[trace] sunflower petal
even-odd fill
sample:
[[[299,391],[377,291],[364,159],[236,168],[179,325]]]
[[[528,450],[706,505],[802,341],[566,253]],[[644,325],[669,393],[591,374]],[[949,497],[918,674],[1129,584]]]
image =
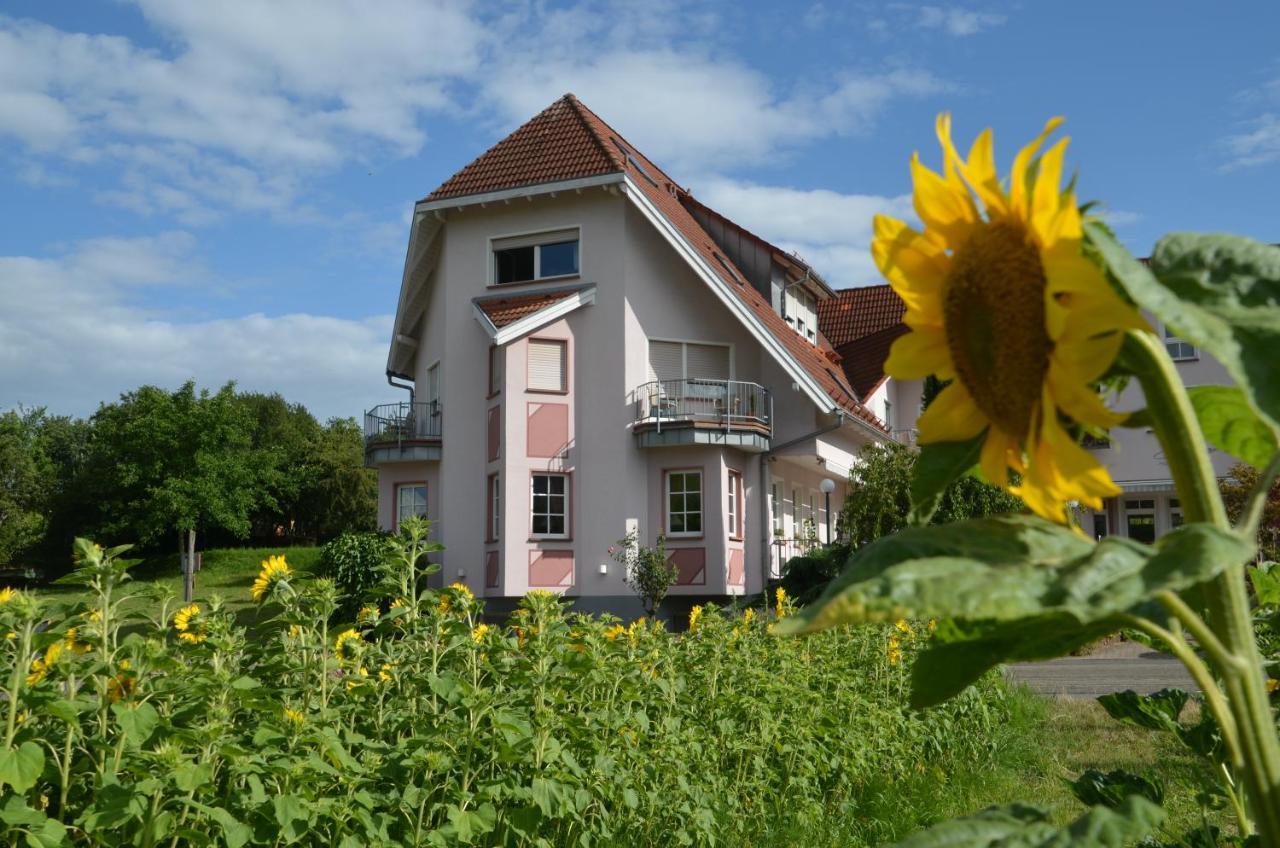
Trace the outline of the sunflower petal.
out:
[[[993,425],[989,428],[980,457],[980,468],[988,480],[995,485],[1007,489],[1009,485],[1009,455],[1016,447],[1016,442]]]
[[[934,374],[943,375],[944,380],[952,374],[953,367],[944,334],[938,331],[914,330],[896,339],[892,345],[884,365],[884,372],[897,379],[922,379]]]
[[[941,325],[941,292],[951,260],[934,241],[898,220],[878,215],[874,220],[873,257],[878,267],[907,305],[910,316],[909,324]]]
[[[954,382],[941,391],[919,418],[917,424],[920,443],[963,441],[977,436],[988,424],[986,417],[979,409],[968,392],[960,382]]]
[[[990,217],[1008,215],[1008,199],[1000,183],[994,162],[993,135],[991,128],[986,128],[975,140],[970,149],[967,163],[962,167],[962,172],[966,179],[983,202]]]
[[[1051,248],[1056,240],[1058,219],[1061,209],[1061,194],[1060,187],[1064,156],[1070,137],[1063,137],[1041,157],[1038,173],[1032,191],[1031,209],[1029,218],[1031,230],[1039,240],[1042,248]]]
[[[1126,416],[1109,410],[1098,394],[1089,384],[1088,379],[1084,379],[1070,367],[1055,356],[1051,358],[1047,379],[1056,406],[1077,422],[1100,427],[1111,427],[1120,423]]]
[[[1058,496],[1063,502],[1077,501],[1096,510],[1102,508],[1102,498],[1118,496],[1122,491],[1111,479],[1106,469],[1086,450],[1076,443],[1057,421],[1056,416],[1046,414],[1042,433],[1042,447],[1048,448],[1048,454],[1052,460],[1050,469]]]
[[[1039,136],[1021,149],[1015,158],[1010,181],[1010,209],[1014,215],[1025,220],[1028,216],[1028,202],[1029,198],[1028,171],[1035,155],[1045,140],[1064,120],[1060,117],[1054,117],[1048,121]]]
[[[912,156],[911,166],[914,186],[914,208],[928,230],[936,231],[947,243],[955,245],[963,243],[979,220],[976,208],[969,193],[920,163],[918,153]]]

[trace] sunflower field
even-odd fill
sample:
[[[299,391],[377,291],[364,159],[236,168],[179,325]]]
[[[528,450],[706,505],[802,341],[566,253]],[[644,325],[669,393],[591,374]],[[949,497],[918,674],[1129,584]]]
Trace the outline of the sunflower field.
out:
[[[696,609],[682,635],[643,619],[627,623],[578,615],[551,593],[531,593],[503,626],[482,619],[482,605],[463,585],[427,590],[424,529],[409,521],[376,591],[351,625],[329,626],[343,601],[329,581],[300,576],[283,557],[268,559],[251,591],[260,606],[259,622],[247,633],[217,601],[207,605],[160,604],[149,618],[128,604],[126,552],[77,541],[80,580],[90,600],[59,609],[26,592],[0,594],[6,670],[0,713],[6,738],[0,754],[0,843],[17,845],[319,845],[704,845],[783,844],[856,807],[861,787],[909,779],[945,781],[951,770],[983,763],[1009,703],[993,676],[942,708],[921,713],[902,707],[909,666],[930,625],[901,622],[881,628],[833,629],[803,640],[775,637],[772,626],[791,606],[783,593],[766,609]]]

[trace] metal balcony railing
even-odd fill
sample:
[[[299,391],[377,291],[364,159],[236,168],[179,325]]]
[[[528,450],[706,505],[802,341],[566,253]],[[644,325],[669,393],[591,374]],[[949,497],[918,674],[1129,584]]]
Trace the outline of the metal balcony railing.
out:
[[[698,378],[653,381],[636,388],[636,424],[653,424],[658,431],[666,424],[702,424],[727,430],[750,429],[771,433],[772,399],[769,390],[755,383]]]
[[[440,439],[442,434],[442,413],[439,401],[410,403],[406,402],[379,405],[367,411],[364,418],[364,434],[366,446],[374,444],[399,443],[407,441]]]

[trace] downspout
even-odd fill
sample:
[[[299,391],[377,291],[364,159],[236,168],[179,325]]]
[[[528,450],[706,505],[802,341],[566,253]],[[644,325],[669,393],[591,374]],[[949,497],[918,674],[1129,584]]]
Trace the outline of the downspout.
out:
[[[386,375],[388,384],[392,387],[407,390],[409,394],[409,402],[412,407],[414,401],[415,389],[413,383],[397,383],[394,378],[409,379],[406,375],[395,373],[387,370]]]
[[[762,488],[764,488],[769,459],[783,450],[833,431],[839,429],[845,421],[846,414],[842,409],[837,409],[834,423],[820,428],[801,436],[791,439],[760,454],[760,470],[759,477]],[[770,509],[771,486],[763,491],[763,496],[760,500],[761,506],[761,526],[763,530],[763,554],[761,562],[762,583],[761,592],[765,592],[769,578],[769,571],[772,554],[772,538],[773,530]]]

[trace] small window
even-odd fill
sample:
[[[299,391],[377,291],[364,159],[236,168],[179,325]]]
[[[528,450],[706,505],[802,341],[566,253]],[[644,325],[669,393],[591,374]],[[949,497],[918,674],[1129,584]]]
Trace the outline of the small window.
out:
[[[739,539],[743,537],[742,519],[742,501],[743,491],[741,473],[734,471],[729,471],[727,479],[727,515],[728,535],[732,538]]]
[[[1100,540],[1104,538],[1108,535],[1108,525],[1107,516],[1102,513],[1095,513],[1093,516],[1093,534],[1096,540]]]
[[[1185,523],[1184,516],[1180,504],[1180,500],[1175,498],[1170,498],[1168,502],[1170,511],[1169,516],[1171,529],[1178,529]]]
[[[892,404],[887,398],[884,405],[885,427],[891,431],[893,427]]]
[[[685,535],[698,535],[702,533],[702,475],[700,471],[688,471],[686,472],[669,472],[667,479],[667,527],[668,535],[676,536]]]
[[[500,479],[498,474],[489,475],[488,482],[488,541],[497,541],[500,537],[501,515]]]
[[[1194,345],[1180,339],[1167,325],[1164,329],[1165,345],[1170,357],[1175,361],[1198,360],[1198,354]]]
[[[561,340],[532,339],[528,343],[528,389],[534,391],[547,391],[562,392],[567,391],[566,373],[567,343]]]
[[[575,239],[564,239],[541,244],[519,244],[508,247],[494,248],[494,283],[500,285],[522,283],[548,278],[573,275],[579,273],[579,241]]]
[[[770,505],[773,528],[776,535],[780,535],[783,530],[782,513],[779,490],[777,483],[771,485]]]
[[[414,483],[410,484],[402,484],[397,487],[396,499],[397,511],[397,528],[404,519],[417,516],[425,518],[427,514],[427,487],[425,483]]]
[[[550,538],[566,538],[568,534],[567,528],[568,505],[567,474],[532,474],[531,513],[531,528],[534,536]]]
[[[488,389],[490,397],[497,394],[501,391],[503,379],[503,367],[505,360],[505,348],[494,345],[489,348],[489,385]]]

